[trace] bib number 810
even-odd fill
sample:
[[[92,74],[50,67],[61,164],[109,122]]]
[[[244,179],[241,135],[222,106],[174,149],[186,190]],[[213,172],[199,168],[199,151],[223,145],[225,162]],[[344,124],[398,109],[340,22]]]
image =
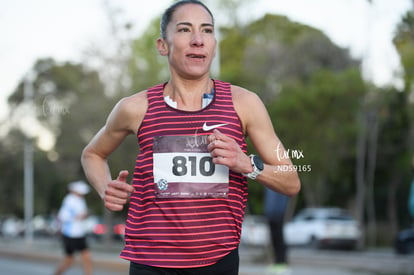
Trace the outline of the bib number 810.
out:
[[[214,174],[215,170],[215,165],[212,160],[212,157],[207,156],[201,157],[198,162],[196,156],[190,156],[187,158],[183,156],[177,156],[172,159],[173,164],[172,173],[176,176],[187,176],[190,169],[190,176],[197,176],[198,171],[202,176],[210,176]]]

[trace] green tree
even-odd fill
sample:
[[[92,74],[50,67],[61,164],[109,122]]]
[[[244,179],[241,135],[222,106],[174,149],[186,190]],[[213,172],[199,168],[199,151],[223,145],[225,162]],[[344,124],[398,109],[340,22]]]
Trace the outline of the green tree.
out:
[[[398,213],[406,213],[407,208],[406,204],[410,181],[412,176],[411,172],[413,168],[411,162],[414,155],[414,121],[413,102],[412,97],[414,93],[414,11],[408,11],[402,18],[396,29],[395,35],[393,41],[399,55],[403,71],[402,75],[404,82],[403,91],[393,90],[386,93],[386,105],[382,111],[383,125],[383,133],[379,142],[385,143],[385,148],[384,152],[381,156],[379,165],[385,170],[379,170],[387,175],[388,183],[388,217],[388,221],[392,226],[392,232],[395,233],[398,229],[398,219],[408,220],[407,214],[402,217],[398,217]],[[407,198],[402,201],[398,199],[400,197]],[[404,211],[399,211],[402,207]]]
[[[358,68],[359,62],[351,58],[348,51],[335,45],[319,30],[291,21],[287,17],[269,14],[244,26],[239,25],[222,29],[221,54],[222,78],[257,92],[264,101],[271,115],[276,130],[287,148],[303,151],[305,158],[294,162],[299,165],[304,164],[311,165],[312,171],[300,172],[303,188],[300,197],[301,205],[319,205],[332,204],[345,206],[354,197],[353,171],[353,163],[355,159],[356,121],[356,114],[365,91],[365,86]],[[251,184],[250,188],[252,208],[260,213],[262,189],[260,185]],[[341,194],[340,201],[335,201],[336,190],[348,191],[346,195]]]
[[[132,90],[138,92],[154,85],[168,80],[169,76],[169,71],[166,57],[161,56],[158,52],[156,46],[156,41],[160,36],[159,24],[160,18],[155,18],[148,26],[145,32],[139,37],[132,41],[131,54],[128,63],[128,74],[131,81]]]
[[[393,40],[395,46],[400,56],[401,63],[403,68],[404,89],[408,94],[412,88],[414,84],[414,21],[414,12],[409,10],[402,19],[397,28],[395,36]]]
[[[10,116],[12,120],[18,122],[23,110],[27,109],[27,103],[31,106],[33,113],[32,121],[42,126],[40,131],[35,138],[36,146],[47,133],[52,139],[50,148],[36,147],[34,167],[35,175],[35,212],[41,212],[57,208],[64,193],[68,182],[84,178],[80,165],[80,155],[83,148],[93,135],[104,124],[106,116],[113,105],[113,100],[104,94],[104,89],[97,72],[89,70],[84,65],[67,62],[60,65],[51,59],[43,59],[36,62],[33,68],[36,73],[33,82],[33,101],[27,102],[24,98],[24,86],[22,82],[9,98],[9,104],[13,107]],[[14,131],[20,132],[24,131],[17,122]],[[12,130],[7,138],[10,143],[15,143],[11,135]],[[23,144],[23,140],[18,140],[19,145]]]
[[[221,43],[222,74],[224,78],[255,90],[266,102],[273,100],[284,84],[299,81],[307,81],[313,73],[322,70],[340,71],[349,67],[355,67],[359,64],[350,57],[348,51],[335,45],[319,30],[291,21],[287,17],[267,14],[262,18],[243,27],[223,28],[223,39]]]
[[[278,131],[287,148],[303,151],[303,158],[292,159],[299,168],[310,164],[311,170],[299,172],[303,184],[302,193],[305,205],[319,206],[324,205],[337,205],[345,207],[354,198],[353,177],[351,173],[347,175],[343,171],[352,171],[351,160],[355,158],[356,114],[360,107],[360,100],[365,91],[365,86],[359,71],[352,69],[337,73],[328,70],[314,73],[308,83],[301,83],[285,86],[274,102],[269,107],[269,111],[274,121],[275,127]]]
[[[20,131],[12,130],[7,136],[0,141],[0,168],[1,166],[0,175],[0,211],[1,215],[13,213],[23,217],[23,153],[22,146],[24,138],[22,133]]]

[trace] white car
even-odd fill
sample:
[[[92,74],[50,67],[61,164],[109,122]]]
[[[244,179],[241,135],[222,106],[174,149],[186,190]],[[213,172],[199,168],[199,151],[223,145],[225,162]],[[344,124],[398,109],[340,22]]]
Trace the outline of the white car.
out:
[[[293,220],[285,224],[284,229],[284,235],[286,244],[292,246],[310,246],[316,248],[334,247],[352,249],[357,249],[361,235],[361,230],[357,221],[343,209],[337,208],[305,208],[296,215]]]

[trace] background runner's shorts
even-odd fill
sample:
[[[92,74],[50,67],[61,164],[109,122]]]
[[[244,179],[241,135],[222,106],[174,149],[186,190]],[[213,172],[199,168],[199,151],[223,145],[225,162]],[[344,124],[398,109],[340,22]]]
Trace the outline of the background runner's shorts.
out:
[[[78,251],[82,251],[88,248],[86,240],[86,237],[74,238],[67,237],[62,235],[64,248],[66,254],[68,255],[72,255],[74,252]]]

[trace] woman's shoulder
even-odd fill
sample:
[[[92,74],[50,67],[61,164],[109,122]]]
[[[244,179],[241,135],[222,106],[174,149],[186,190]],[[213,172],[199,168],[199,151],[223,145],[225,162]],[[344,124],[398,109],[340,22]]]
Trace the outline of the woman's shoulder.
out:
[[[148,105],[147,98],[147,91],[145,90],[140,92],[139,92],[129,96],[120,99],[114,108],[114,111],[122,116],[124,116],[131,117],[129,116],[135,117],[140,114],[144,114],[146,110]]]
[[[236,104],[254,104],[254,102],[259,102],[261,101],[257,94],[245,88],[235,85],[231,85],[231,88],[233,100]]]

